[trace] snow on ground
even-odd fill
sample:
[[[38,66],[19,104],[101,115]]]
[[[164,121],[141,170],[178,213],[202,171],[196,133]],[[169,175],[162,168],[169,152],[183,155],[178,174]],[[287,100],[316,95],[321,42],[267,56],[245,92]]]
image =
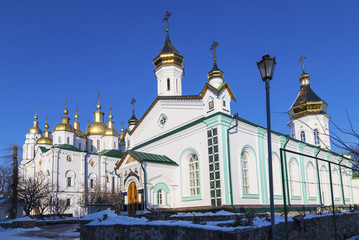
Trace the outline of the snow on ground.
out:
[[[268,221],[264,218],[255,217],[253,220],[253,226],[224,227],[222,225],[230,224],[234,222],[234,220],[220,221],[211,221],[204,224],[195,224],[191,221],[179,220],[162,220],[150,221],[144,217],[138,218],[126,216],[120,216],[116,214],[110,210],[106,210],[91,214],[88,215],[81,219],[88,220],[94,220],[87,225],[113,225],[117,224],[126,225],[147,225],[178,226],[198,228],[212,230],[232,231],[234,230],[251,227],[256,227],[269,226],[271,221]],[[206,213],[180,213],[173,216],[214,216],[233,215],[236,213],[227,212],[223,210],[215,213],[210,212]],[[322,213],[322,215],[317,215],[308,213],[304,218],[308,219],[316,217],[322,217],[327,216],[332,214],[330,213]],[[275,217],[275,223],[285,222],[285,217],[277,214]],[[293,216],[289,216],[287,221],[293,221]],[[341,214],[351,214],[349,211],[344,213],[338,213]],[[104,218],[104,214],[107,214],[107,219]],[[222,226],[218,226],[220,223]]]
[[[225,216],[234,215],[238,215],[238,213],[234,213],[222,210],[215,213],[211,212],[202,213],[198,212],[184,213],[178,213],[175,215],[170,216],[172,217],[177,216],[181,217],[186,216]]]
[[[27,231],[35,231],[40,230],[38,227],[26,229],[22,228],[10,229],[5,229],[0,227],[0,235],[1,239],[12,240],[33,240],[35,239],[31,237],[19,236],[19,234],[22,234]],[[38,240],[44,240],[47,238],[35,238]]]

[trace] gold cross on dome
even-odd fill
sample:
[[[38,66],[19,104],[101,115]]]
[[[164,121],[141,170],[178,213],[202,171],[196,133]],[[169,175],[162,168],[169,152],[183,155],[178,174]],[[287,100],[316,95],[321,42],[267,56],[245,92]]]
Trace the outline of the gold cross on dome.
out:
[[[132,111],[134,115],[134,104],[136,101],[133,97],[131,101],[132,107]]]
[[[171,15],[171,12],[167,11],[166,11],[163,21],[166,22],[166,32],[169,32],[168,24],[168,20]]]
[[[213,51],[213,61],[216,62],[216,47],[220,44],[218,42],[214,41],[213,42],[210,48],[210,51],[214,50]]]
[[[304,61],[307,57],[303,55],[302,54],[300,58],[301,59],[297,60],[302,62],[302,69],[303,73],[305,73],[304,66]]]

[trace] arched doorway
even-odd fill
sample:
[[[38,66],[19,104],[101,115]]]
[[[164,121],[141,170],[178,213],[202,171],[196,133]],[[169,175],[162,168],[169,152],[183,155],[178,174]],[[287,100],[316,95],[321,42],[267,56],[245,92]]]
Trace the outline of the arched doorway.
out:
[[[137,210],[138,210],[138,193],[137,189],[136,184],[135,182],[131,182],[129,185],[128,190],[128,214],[131,215],[135,215]]]

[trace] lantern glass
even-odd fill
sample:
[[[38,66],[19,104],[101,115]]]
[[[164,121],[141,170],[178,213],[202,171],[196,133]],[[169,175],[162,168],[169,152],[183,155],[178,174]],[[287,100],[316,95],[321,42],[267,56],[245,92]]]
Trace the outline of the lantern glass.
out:
[[[275,57],[270,59],[270,56],[266,54],[266,55],[263,56],[261,61],[259,62],[257,62],[258,67],[263,81],[271,80],[273,76],[274,72],[275,64],[276,66]]]

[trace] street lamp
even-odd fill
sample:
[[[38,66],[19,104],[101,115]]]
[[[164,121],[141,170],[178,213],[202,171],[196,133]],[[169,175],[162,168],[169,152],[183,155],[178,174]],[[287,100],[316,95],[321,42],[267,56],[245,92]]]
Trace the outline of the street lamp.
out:
[[[271,135],[271,131],[270,108],[270,103],[269,86],[269,82],[273,77],[275,65],[276,66],[275,57],[271,59],[269,55],[265,54],[260,62],[257,62],[258,67],[263,81],[265,81],[266,97],[266,102],[267,124],[267,130],[268,152],[269,180],[270,198],[271,220],[272,240],[276,239],[275,223],[274,214],[274,207],[273,186],[273,182],[272,159],[272,152]]]

